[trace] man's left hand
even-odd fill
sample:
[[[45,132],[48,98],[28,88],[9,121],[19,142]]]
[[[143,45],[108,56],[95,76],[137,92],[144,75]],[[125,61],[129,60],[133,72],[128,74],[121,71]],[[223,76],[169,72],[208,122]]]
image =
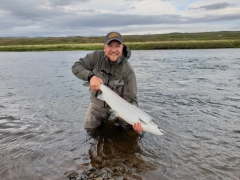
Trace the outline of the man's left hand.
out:
[[[143,131],[143,130],[142,126],[140,122],[135,123],[133,125],[133,129],[139,133],[142,133]]]

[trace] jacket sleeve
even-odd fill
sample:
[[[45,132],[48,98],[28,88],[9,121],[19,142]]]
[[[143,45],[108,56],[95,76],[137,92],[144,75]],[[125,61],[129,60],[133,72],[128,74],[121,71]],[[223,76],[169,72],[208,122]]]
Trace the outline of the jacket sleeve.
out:
[[[84,58],[80,58],[79,61],[75,62],[73,66],[72,67],[72,71],[74,75],[80,79],[87,81],[88,81],[88,78],[90,74],[94,67],[94,58],[95,52],[87,54]]]
[[[133,69],[132,68],[125,83],[124,89],[123,98],[124,99],[133,105],[138,106],[137,97],[137,90],[136,77],[135,73]]]

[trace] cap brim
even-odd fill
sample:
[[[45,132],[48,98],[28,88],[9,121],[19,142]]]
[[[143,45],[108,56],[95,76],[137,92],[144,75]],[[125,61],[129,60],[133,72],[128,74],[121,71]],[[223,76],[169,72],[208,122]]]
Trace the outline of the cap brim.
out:
[[[109,39],[109,40],[105,42],[105,44],[109,44],[110,42],[114,40],[119,41],[122,45],[123,43],[123,42],[116,38],[111,38],[113,39]]]

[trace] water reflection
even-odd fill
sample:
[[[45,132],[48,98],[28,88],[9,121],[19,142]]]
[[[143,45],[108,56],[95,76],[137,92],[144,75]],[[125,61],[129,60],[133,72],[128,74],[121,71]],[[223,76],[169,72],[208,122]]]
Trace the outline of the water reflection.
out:
[[[133,130],[124,130],[119,126],[116,125],[114,121],[107,121],[101,129],[99,129],[98,133],[94,134],[92,138],[95,140],[92,142],[88,151],[89,157],[90,158],[89,169],[83,172],[82,177],[89,178],[94,178],[98,177],[107,178],[119,179],[124,177],[130,179],[140,179],[143,174],[154,167],[152,163],[144,159],[142,155],[143,151],[140,146],[141,142],[141,138],[138,133]]]

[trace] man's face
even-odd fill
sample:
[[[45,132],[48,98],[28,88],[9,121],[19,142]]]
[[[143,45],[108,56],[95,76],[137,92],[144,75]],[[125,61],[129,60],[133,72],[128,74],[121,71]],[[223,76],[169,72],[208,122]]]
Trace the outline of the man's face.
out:
[[[112,40],[109,44],[105,44],[104,46],[104,50],[105,54],[109,59],[112,62],[117,62],[118,60],[122,55],[123,45],[118,41],[113,40],[113,42]]]

